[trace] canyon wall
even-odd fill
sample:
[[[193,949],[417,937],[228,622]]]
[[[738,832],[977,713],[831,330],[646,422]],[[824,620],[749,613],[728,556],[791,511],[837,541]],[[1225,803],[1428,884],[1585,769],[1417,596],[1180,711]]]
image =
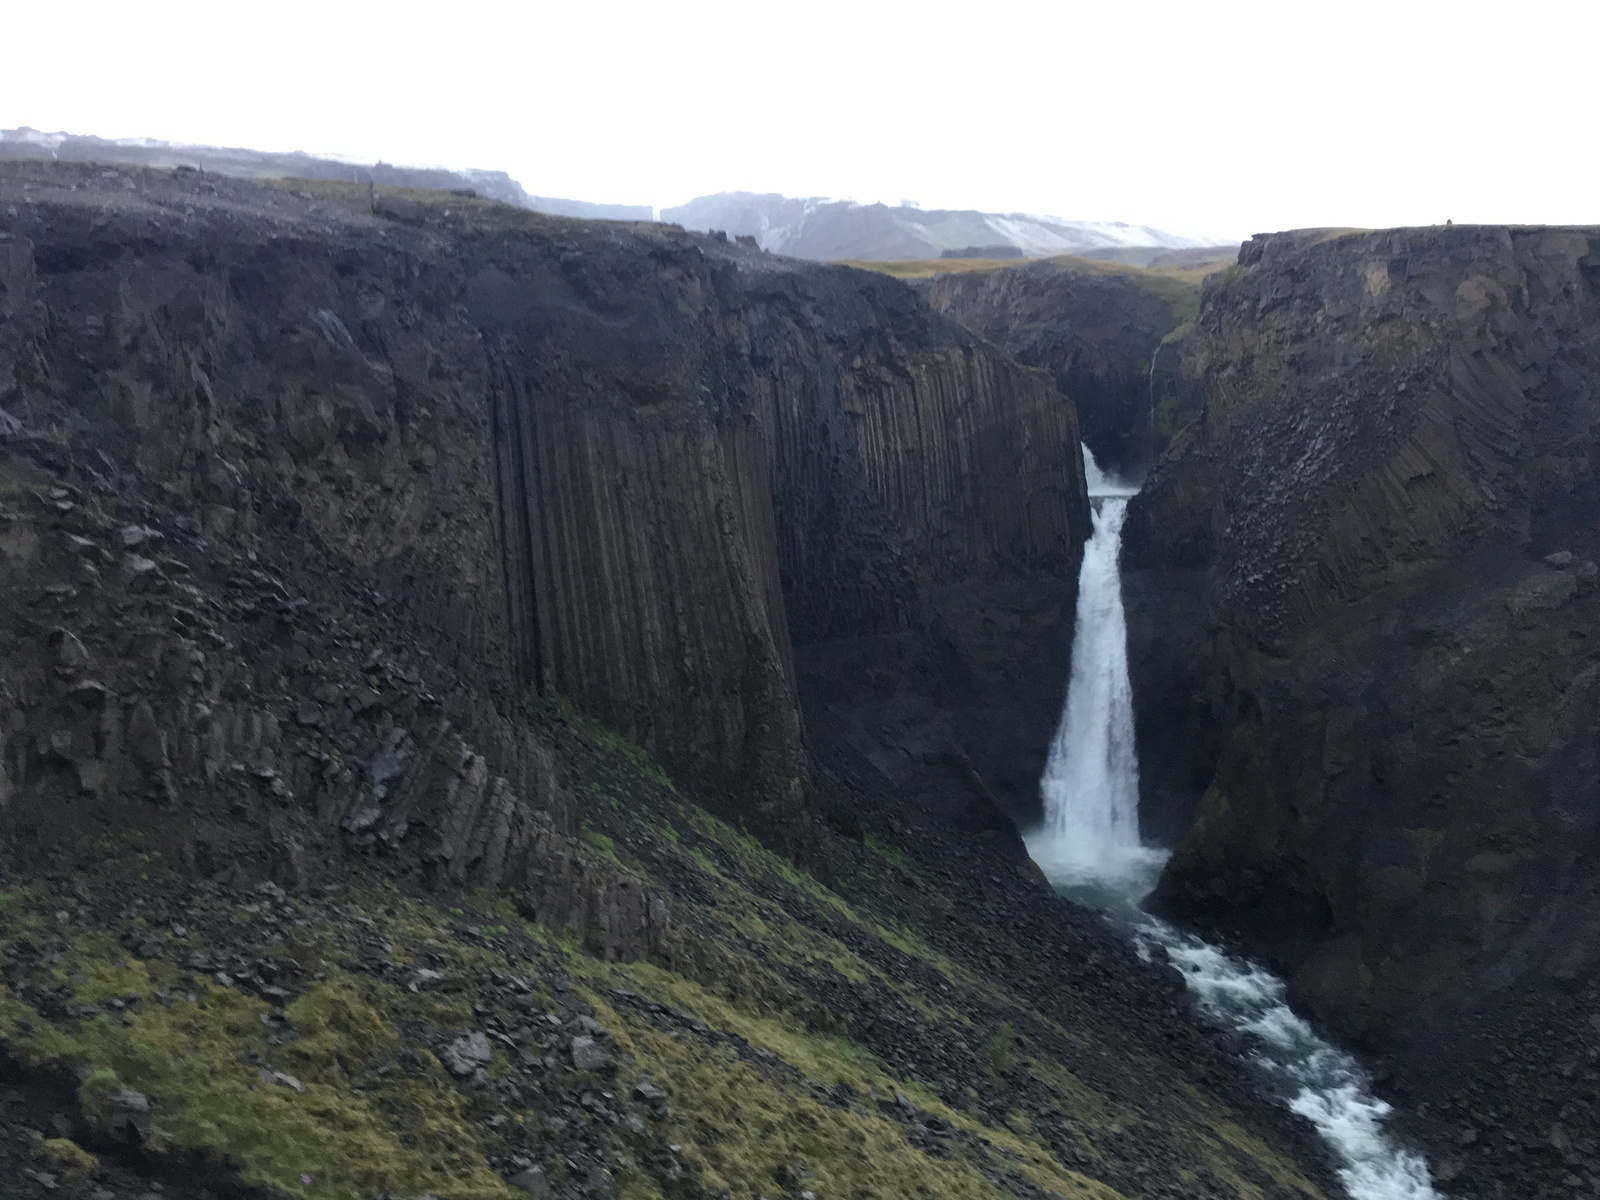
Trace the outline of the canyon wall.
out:
[[[1008,814],[1026,822],[1037,809],[1037,780],[1061,705],[1070,654],[1078,559],[1090,528],[1075,412],[1042,371],[1025,369],[958,324],[930,312],[910,289],[886,277],[749,255],[749,347],[760,427],[769,431],[778,553],[810,744],[823,770],[821,808],[834,814],[875,794],[884,804],[1014,836]]]
[[[1076,406],[1084,439],[1102,465],[1131,478],[1139,478],[1172,435],[1165,427],[1157,430],[1153,412],[1152,363],[1164,338],[1188,318],[1199,293],[1198,271],[1169,273],[1069,260],[1047,260],[1015,268],[940,274],[918,285],[934,308],[953,317],[998,344],[1023,363],[1046,370]]]
[[[6,1195],[375,1197],[850,1195],[1317,1197],[1335,1194],[1333,1168],[1308,1126],[1259,1093],[1246,1067],[1182,999],[1182,982],[1088,911],[1051,900],[996,828],[991,746],[1046,745],[1063,688],[1079,542],[1088,518],[1072,411],[1048,379],[924,306],[905,285],[841,268],[796,265],[680,231],[552,220],[467,198],[241,181],[46,164],[0,166],[0,1175]],[[807,874],[748,834],[812,860]]]
[[[1243,248],[1238,266],[1213,284],[1181,349],[1182,374],[1204,407],[1130,507],[1125,550],[1143,761],[1183,760],[1149,802],[1170,807],[1187,782],[1197,806],[1154,897],[1162,912],[1222,929],[1290,974],[1292,999],[1338,1032],[1385,1057],[1390,1090],[1414,1100],[1452,1195],[1576,1195],[1596,1168],[1593,1132],[1600,1087],[1591,1020],[1600,1002],[1599,650],[1600,464],[1600,234],[1593,230],[1453,227],[1357,234],[1314,232],[1257,237]]]
[[[778,846],[805,855],[816,809],[796,685],[796,648],[872,633],[916,648],[966,646],[965,674],[1026,674],[1034,664],[981,637],[979,604],[940,624],[939,589],[1005,587],[1015,577],[1069,596],[1087,518],[1073,413],[1048,380],[924,306],[904,284],[849,269],[792,263],[681,230],[554,220],[467,198],[295,182],[276,186],[161,172],[13,163],[0,178],[8,219],[0,251],[0,419],[7,455],[8,700],[0,796],[30,838],[145,794],[183,802],[157,821],[190,854],[233,854],[269,875],[286,855],[312,875],[339,839],[398,855],[460,820],[481,823],[472,852],[417,852],[418,870],[450,862],[499,863],[541,820],[568,837],[583,808],[518,714],[519,706],[572,704],[643,745],[709,804]],[[446,819],[427,807],[490,796],[478,816]],[[68,694],[87,680],[99,701],[78,712]],[[859,695],[861,672],[838,671],[829,685]]]

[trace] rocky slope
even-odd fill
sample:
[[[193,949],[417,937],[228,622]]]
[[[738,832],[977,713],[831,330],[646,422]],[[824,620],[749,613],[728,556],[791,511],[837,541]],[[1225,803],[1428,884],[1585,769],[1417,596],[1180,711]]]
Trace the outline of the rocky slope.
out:
[[[1021,868],[1008,838],[959,832],[990,821],[996,788],[960,738],[984,739],[988,694],[1060,687],[1071,587],[1085,514],[1074,418],[1048,379],[925,308],[903,284],[839,268],[799,266],[679,231],[559,221],[459,197],[233,181],[51,164],[0,168],[0,1166],[16,1196],[398,1198],[826,1196],[1319,1197],[1330,1176],[1307,1127],[1256,1096],[1254,1080],[1188,1010],[1172,971],[1140,960],[1095,918],[1054,900]],[[765,849],[737,825],[812,861],[828,886]]]
[[[932,306],[1003,346],[1021,362],[1046,370],[1076,406],[1084,439],[1102,465],[1131,478],[1139,478],[1175,432],[1175,413],[1153,411],[1159,397],[1151,372],[1163,339],[1192,316],[1198,301],[1200,279],[1207,265],[1162,271],[1100,265],[1074,259],[1052,259],[1020,267],[939,274],[918,283]]]
[[[350,867],[336,884],[288,890],[203,878],[114,840],[50,859],[47,877],[0,892],[0,1156],[9,1197],[302,1197],[308,1200],[434,1195],[443,1198],[825,1196],[1104,1200],[1138,1196],[1309,1200],[1338,1195],[1308,1130],[1257,1095],[1255,1080],[1189,1011],[1169,970],[1142,963],[1102,921],[1047,899],[994,844],[895,821],[833,847],[844,883],[830,890],[684,800],[640,750],[583,718],[528,715],[587,796],[582,857],[641,878],[673,911],[672,955],[660,961],[611,962],[491,892],[418,892],[379,872]]]
[[[1214,924],[1292,975],[1292,998],[1345,1037],[1387,1056],[1391,1090],[1414,1101],[1453,1196],[1571,1196],[1600,1194],[1600,1058],[1594,1035],[1600,1009],[1600,804],[1595,793],[1597,572],[1600,309],[1600,235],[1591,230],[1452,227],[1365,234],[1305,233],[1255,238],[1208,294],[1181,351],[1182,373],[1204,408],[1131,506],[1125,539],[1142,761],[1167,771],[1146,797],[1171,828],[1205,788],[1156,895],[1164,912]]]

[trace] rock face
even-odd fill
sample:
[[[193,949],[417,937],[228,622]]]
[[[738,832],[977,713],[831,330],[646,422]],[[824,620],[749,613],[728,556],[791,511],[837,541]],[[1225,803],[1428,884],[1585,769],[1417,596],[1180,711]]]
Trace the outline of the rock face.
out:
[[[1596,1124],[1592,1013],[1600,999],[1600,795],[1596,792],[1600,611],[1600,382],[1600,234],[1593,230],[1454,227],[1354,235],[1300,234],[1256,238],[1208,296],[1181,353],[1184,379],[1203,398],[1203,412],[1131,506],[1124,540],[1143,763],[1175,762],[1148,801],[1161,808],[1206,789],[1156,893],[1164,912],[1220,926],[1291,973],[1291,997],[1346,1037],[1393,1056],[1395,1089],[1422,1097],[1452,1195],[1493,1195],[1497,1177],[1524,1195],[1567,1195],[1594,1170],[1593,1151],[1549,1130]],[[1500,1081],[1510,1060],[1521,1070],[1514,1098]]]
[[[485,330],[516,654],[540,688],[560,691],[744,811],[741,816],[795,846],[802,842],[807,780],[796,705],[791,644],[925,628],[924,588],[1015,569],[1068,577],[1086,528],[1072,412],[1042,375],[1021,369],[954,324],[931,316],[904,285],[855,271],[787,264],[715,241],[707,252],[682,236],[670,268],[637,245],[570,258],[559,280],[542,260],[492,263],[467,281],[467,309]]]
[[[1198,284],[1123,268],[1098,267],[1059,259],[1000,270],[941,274],[919,285],[933,306],[997,343],[1024,363],[1047,370],[1077,409],[1084,439],[1102,465],[1130,477],[1141,477],[1159,447],[1152,442],[1152,363],[1164,337],[1184,322],[1198,294]]]
[[[578,811],[547,751],[514,716],[526,693],[579,708],[640,743],[717,809],[784,849],[805,853],[815,806],[796,688],[795,647],[879,635],[932,654],[959,642],[977,657],[954,664],[976,709],[987,681],[1036,670],[1007,647],[983,641],[982,587],[1024,578],[1067,606],[1087,517],[1073,414],[1048,380],[927,309],[904,284],[846,269],[794,264],[680,231],[556,221],[467,198],[305,184],[316,192],[175,174],[13,163],[0,174],[0,211],[17,210],[0,241],[0,404],[8,497],[0,536],[10,605],[0,800],[36,837],[61,820],[90,819],[60,797],[91,794],[98,806],[155,803],[186,814],[162,825],[193,856],[238,844],[242,816],[259,822],[262,873],[315,872],[331,828],[349,844],[458,882],[511,886],[619,953],[667,953],[656,911],[636,885],[567,853]],[[977,589],[962,607],[939,604],[950,589]],[[862,679],[840,670],[834,686],[857,695]]]

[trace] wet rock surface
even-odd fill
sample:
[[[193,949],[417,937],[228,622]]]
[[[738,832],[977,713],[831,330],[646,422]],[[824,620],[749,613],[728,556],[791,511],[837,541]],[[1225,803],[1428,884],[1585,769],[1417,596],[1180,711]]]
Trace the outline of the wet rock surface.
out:
[[[1253,239],[1234,270],[1213,283],[1181,351],[1183,376],[1204,400],[1204,415],[1130,506],[1124,553],[1142,762],[1164,764],[1145,797],[1169,829],[1187,827],[1157,893],[1163,911],[1219,929],[1290,976],[1292,1001],[1380,1060],[1384,1087],[1415,1115],[1452,1196],[1585,1196],[1600,1190],[1587,1131],[1600,1123],[1592,1075],[1600,943],[1593,678],[1600,485],[1594,474],[1600,305],[1593,230],[1455,227],[1366,234],[1301,233]]]

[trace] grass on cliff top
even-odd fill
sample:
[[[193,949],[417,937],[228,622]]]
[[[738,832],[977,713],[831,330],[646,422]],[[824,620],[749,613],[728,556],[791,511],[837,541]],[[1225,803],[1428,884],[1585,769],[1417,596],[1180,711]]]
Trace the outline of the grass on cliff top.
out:
[[[1236,261],[1231,251],[1228,255],[1193,266],[1166,266],[1142,267],[1133,264],[1063,255],[1044,258],[899,260],[891,261],[845,260],[841,265],[877,272],[904,279],[930,278],[936,275],[958,273],[980,273],[1017,268],[1047,262],[1068,269],[1086,272],[1121,275],[1135,280],[1168,279],[1196,285],[1207,276]],[[1358,231],[1328,231],[1332,234]]]
[[[886,274],[901,279],[921,279],[949,273],[982,273],[1024,266],[1041,260],[1027,258],[1013,259],[966,258],[961,259],[907,260],[842,260],[840,265]]]
[[[949,273],[979,273],[1010,269],[1046,262],[1074,272],[1118,276],[1154,293],[1167,302],[1179,323],[1191,321],[1198,311],[1200,285],[1206,277],[1226,268],[1233,260],[1232,254],[1197,266],[1168,266],[1142,267],[1124,263],[1086,259],[1073,256],[1057,256],[1045,259],[995,259],[912,260],[881,262],[852,260],[843,265],[885,274],[901,279],[926,279]]]

